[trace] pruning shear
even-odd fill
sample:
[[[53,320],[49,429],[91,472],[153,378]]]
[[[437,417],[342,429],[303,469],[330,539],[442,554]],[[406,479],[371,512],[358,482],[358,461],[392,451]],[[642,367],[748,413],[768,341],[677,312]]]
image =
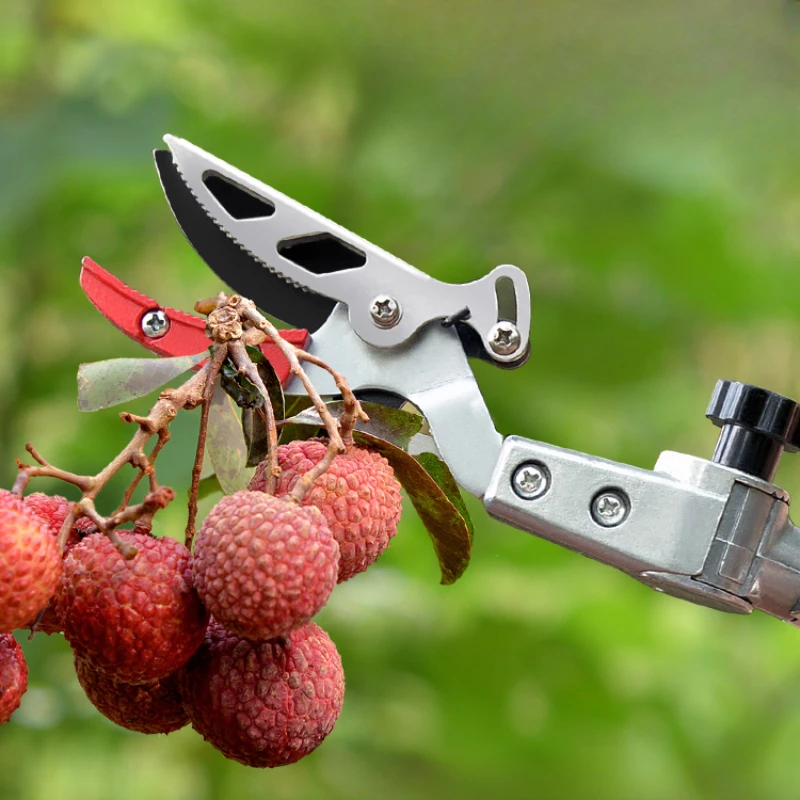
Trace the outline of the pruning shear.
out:
[[[156,165],[167,200],[185,236],[211,269],[232,289],[254,300],[261,309],[298,328],[281,334],[336,368],[357,392],[390,403],[411,402],[428,421],[429,438],[461,487],[481,500],[492,517],[618,569],[657,590],[718,610],[746,614],[756,608],[794,624],[800,624],[800,530],[789,520],[789,495],[772,482],[783,451],[795,452],[800,446],[800,405],[758,386],[719,380],[706,414],[722,430],[711,460],[671,451],[662,452],[651,471],[516,436],[502,437],[495,428],[470,366],[470,358],[480,358],[502,368],[520,368],[529,356],[530,296],[525,274],[515,266],[501,265],[476,282],[460,285],[440,282],[225,162],[182,139],[166,135],[167,150],[155,151]],[[188,355],[205,349],[204,319],[163,307],[127,287],[92,261],[85,259],[81,282],[94,304],[125,333],[160,355]],[[289,395],[303,392],[274,346],[263,347]],[[328,372],[309,365],[308,373],[321,395],[336,396],[337,390]]]

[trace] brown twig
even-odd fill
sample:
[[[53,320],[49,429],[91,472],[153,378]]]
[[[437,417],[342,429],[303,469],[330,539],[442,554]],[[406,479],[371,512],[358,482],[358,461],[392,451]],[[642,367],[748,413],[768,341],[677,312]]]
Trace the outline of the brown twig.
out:
[[[83,495],[63,523],[59,536],[59,545],[63,550],[73,525],[80,516],[89,516],[101,531],[105,532],[124,556],[131,557],[131,548],[122,541],[113,529],[122,521],[129,521],[149,517],[173,497],[172,490],[160,490],[151,464],[144,451],[145,445],[153,435],[159,434],[160,441],[156,446],[163,446],[161,430],[165,430],[181,408],[193,408],[200,404],[210,366],[206,364],[179,388],[164,390],[146,418],[124,412],[120,415],[123,421],[137,425],[138,429],[126,447],[102,470],[94,476],[80,476],[50,465],[30,444],[27,449],[40,466],[20,465],[20,470],[12,490],[22,495],[31,478],[40,476],[61,479],[78,487]],[[96,511],[94,503],[100,492],[119,471],[128,464],[150,472],[151,491],[143,504],[123,507],[106,519]],[[156,496],[160,502],[153,502]]]
[[[119,505],[116,510],[119,512],[129,505],[133,495],[142,479],[145,475],[149,475],[151,479],[150,486],[151,492],[157,487],[153,486],[155,473],[153,466],[158,455],[170,438],[169,428],[163,428],[158,433],[158,439],[145,463],[133,465],[139,466],[140,471],[134,478],[125,493]]]
[[[305,389],[324,425],[329,437],[328,449],[323,459],[296,482],[290,496],[300,503],[315,480],[328,469],[336,455],[346,450],[346,444],[340,432],[339,426],[301,365],[301,355],[305,352],[299,350],[281,337],[277,329],[259,312],[252,301],[245,299],[239,299],[238,308],[241,319],[267,336],[280,351],[289,362],[291,373],[300,379]],[[354,403],[351,414],[366,417],[357,400],[352,394],[343,378],[336,373],[348,394],[348,402]],[[330,371],[330,367],[319,361],[320,366]]]
[[[12,491],[22,495],[32,477],[54,477],[74,485],[82,491],[82,499],[74,504],[59,533],[59,545],[62,550],[77,519],[88,516],[127,559],[133,557],[137,549],[121,539],[115,529],[124,522],[137,521],[151,522],[154,514],[174,499],[174,490],[158,485],[154,462],[169,438],[169,425],[180,410],[202,406],[201,424],[192,476],[185,544],[190,547],[195,531],[198,493],[211,400],[223,361],[230,355],[239,371],[256,386],[265,399],[263,410],[269,438],[269,471],[266,490],[273,493],[280,473],[277,461],[277,428],[268,391],[246,349],[246,344],[257,344],[268,337],[289,362],[291,373],[301,381],[328,433],[329,443],[324,458],[296,482],[290,496],[299,503],[315,480],[327,470],[336,455],[352,444],[352,433],[357,419],[369,420],[343,376],[315,356],[298,349],[282,338],[276,328],[258,311],[253,302],[239,296],[220,293],[216,298],[198,302],[196,309],[208,314],[206,332],[214,343],[214,356],[179,388],[164,390],[146,417],[126,412],[119,415],[122,421],[139,427],[128,444],[105,468],[95,475],[83,476],[56,468],[45,460],[31,444],[26,448],[38,465],[18,464],[19,472]],[[114,476],[128,463],[138,470],[116,511],[107,518],[99,514],[94,506],[97,496]],[[337,423],[300,363],[310,363],[331,373],[344,401],[344,412]],[[150,490],[141,504],[129,504],[144,475],[149,477]],[[145,452],[145,445],[155,434],[159,437],[149,456]]]
[[[214,352],[204,390],[198,439],[192,473],[192,479],[188,504],[188,515],[185,533],[185,546],[191,550],[194,537],[196,533],[196,522],[199,486],[205,453],[205,447],[209,414],[215,386],[223,363],[228,354],[228,345],[223,343],[215,346]]]
[[[298,359],[314,365],[329,372],[341,394],[344,405],[343,411],[338,420],[339,430],[346,447],[353,446],[353,433],[357,420],[369,423],[369,418],[351,389],[344,376],[319,358],[302,350],[296,349]]]
[[[245,375],[256,387],[264,398],[264,403],[261,408],[265,412],[268,441],[268,450],[267,457],[269,466],[265,488],[265,493],[274,494],[281,471],[278,465],[278,447],[277,430],[274,411],[269,393],[255,365],[246,350],[246,346],[241,339],[229,342],[229,352],[233,361],[240,373]]]

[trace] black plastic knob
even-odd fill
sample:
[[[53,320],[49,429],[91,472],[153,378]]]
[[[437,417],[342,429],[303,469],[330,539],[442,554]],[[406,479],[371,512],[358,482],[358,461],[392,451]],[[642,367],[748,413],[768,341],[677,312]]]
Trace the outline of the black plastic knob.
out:
[[[739,470],[767,481],[772,481],[783,451],[796,452],[800,447],[800,405],[791,399],[759,387],[734,381],[719,380],[715,388],[706,415],[714,424],[722,428],[712,461]]]

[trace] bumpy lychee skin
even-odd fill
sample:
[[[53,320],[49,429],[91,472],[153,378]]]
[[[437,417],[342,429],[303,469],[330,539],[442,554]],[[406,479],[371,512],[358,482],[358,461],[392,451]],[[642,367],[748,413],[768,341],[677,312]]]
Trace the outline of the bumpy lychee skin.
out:
[[[241,491],[220,500],[205,519],[195,540],[193,568],[195,585],[200,596],[214,618],[230,630],[242,636],[258,640],[284,635],[310,620],[323,607],[336,584],[339,561],[339,549],[321,513],[315,508],[305,508],[290,500],[278,498],[259,492]]]
[[[385,550],[396,533],[401,511],[400,486],[388,461],[378,453],[365,448],[353,446],[345,453],[337,456],[328,470],[317,479],[303,500],[303,506],[315,506],[321,510],[340,548],[340,563],[338,579],[340,583],[367,569]],[[326,453],[327,441],[323,439],[312,439],[305,441],[294,441],[279,447],[278,459],[282,472],[275,494],[280,496],[290,492],[298,479],[321,460]],[[259,466],[250,485],[250,490],[263,491],[266,483],[266,461]]]
[[[209,616],[193,587],[191,571],[191,554],[181,543],[169,538],[159,538],[120,530],[119,537],[139,550],[132,559],[126,561],[103,533],[89,535],[72,548],[64,560],[64,573],[57,599],[65,636],[78,655],[94,667],[125,683],[140,684],[162,679],[182,666],[202,642]]]
[[[38,516],[48,523],[48,527],[52,534],[58,536],[61,527],[71,509],[71,504],[66,498],[56,495],[52,496],[38,492],[24,497],[24,504],[26,509]]]
[[[55,538],[50,534],[45,522],[27,510],[20,497],[3,491],[0,495],[0,633],[7,633],[22,626],[37,615],[55,592],[61,573],[61,557]]]
[[[213,746],[229,758],[251,767],[276,767],[293,763],[312,752],[332,730],[341,710],[344,692],[344,675],[339,654],[329,636],[313,622],[293,631],[287,638],[255,642],[238,637],[212,621],[203,645],[179,675],[181,696],[194,728]]]
[[[178,730],[188,724],[189,718],[181,702],[175,677],[169,676],[163,680],[144,685],[134,685],[118,681],[91,666],[87,661],[75,655],[75,666],[78,679],[88,698],[101,714],[116,724],[130,730],[147,734],[168,733]]]
[[[51,535],[57,540],[64,521],[71,510],[71,504],[66,498],[59,496],[50,496],[43,493],[35,493],[24,497],[24,505],[26,509],[42,519],[47,525]],[[49,635],[61,633],[63,629],[57,607],[55,595],[41,614],[27,621],[25,628]],[[66,554],[88,532],[97,532],[94,523],[87,517],[82,517],[75,524],[66,542],[62,556]]]
[[[11,634],[0,634],[0,725],[8,722],[15,710],[19,707],[22,696],[26,690],[28,672],[22,649]]]

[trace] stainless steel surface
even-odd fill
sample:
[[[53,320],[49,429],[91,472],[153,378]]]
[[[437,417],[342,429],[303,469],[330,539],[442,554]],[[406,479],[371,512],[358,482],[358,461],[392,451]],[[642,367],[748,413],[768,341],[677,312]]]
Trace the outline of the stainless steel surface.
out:
[[[504,442],[498,465],[483,501],[488,512],[499,519],[615,567],[659,591],[719,610],[747,615],[755,608],[800,626],[800,530],[789,520],[789,497],[781,488],[744,472],[703,459],[669,451],[662,453],[652,472],[512,436]],[[513,477],[522,466],[533,461],[545,467],[552,477],[549,492],[532,502],[520,498],[513,487]],[[612,528],[599,523],[601,518],[618,523]]]
[[[527,280],[523,272],[510,264],[499,266],[479,280],[465,284],[449,284],[438,281],[263,183],[186,141],[167,135],[164,139],[188,188],[211,219],[259,263],[292,284],[346,304],[353,330],[366,342],[376,347],[393,348],[405,343],[428,322],[447,318],[469,308],[469,318],[464,322],[477,332],[491,360],[511,364],[527,351],[530,325],[530,298]],[[363,266],[319,274],[287,258],[285,246],[293,241],[314,240],[322,236],[333,237],[364,258]],[[251,219],[237,219],[227,212],[209,189],[204,180],[208,175],[219,176],[271,204],[275,210],[270,216]],[[497,354],[488,342],[492,330],[501,317],[498,297],[499,285],[505,290],[513,288],[516,324],[520,335],[520,345],[513,354]],[[387,286],[403,310],[402,318],[391,329],[375,326],[370,309],[372,298],[386,291]],[[248,295],[248,286],[234,286],[241,293]],[[279,316],[281,309],[267,309]],[[224,263],[214,268],[224,271]],[[232,275],[228,282],[236,282],[236,276]]]
[[[753,611],[753,606],[746,600],[710,585],[699,582],[693,577],[668,573],[662,573],[650,571],[642,573],[635,577],[641,582],[659,592],[667,594],[680,599],[717,610],[730,613],[749,614]]]
[[[412,341],[391,350],[371,346],[358,337],[350,326],[346,307],[339,305],[322,328],[313,336],[309,350],[346,376],[352,389],[378,389],[400,395],[415,405],[427,419],[431,437],[461,487],[478,497],[482,497],[491,478],[502,444],[471,370],[458,335],[452,328],[430,325],[419,331]],[[335,395],[339,392],[328,372],[307,364],[307,373],[322,395]],[[295,378],[286,389],[286,394],[305,394],[302,384]]]
[[[483,501],[489,513],[501,520],[630,573],[651,571],[699,574],[702,570],[727,498],[724,487],[687,485],[665,472],[653,472],[514,436],[505,439],[495,473]],[[544,464],[551,476],[551,488],[543,497],[532,503],[520,499],[510,486],[511,477],[519,465],[532,461]],[[597,525],[590,511],[592,500],[610,487],[623,491],[630,499],[630,512],[622,523],[612,528]]]
[[[503,320],[493,326],[489,333],[489,343],[492,350],[498,355],[507,356],[513,355],[519,351],[521,344],[521,339],[519,330],[515,324],[509,321]]]
[[[512,488],[518,496],[525,500],[532,500],[540,497],[548,490],[550,482],[549,473],[543,465],[536,463],[525,463],[516,468],[512,478]]]
[[[370,305],[370,313],[375,324],[382,328],[388,328],[392,327],[398,323],[402,314],[402,309],[395,299],[386,294],[380,294],[373,299]]]
[[[606,490],[594,497],[591,503],[591,513],[595,522],[604,527],[615,527],[620,524],[626,519],[630,509],[630,500],[624,492],[615,490]]]
[[[144,334],[149,338],[161,338],[169,331],[170,325],[169,319],[164,311],[160,309],[156,309],[148,311],[144,314],[141,320],[141,328]]]

